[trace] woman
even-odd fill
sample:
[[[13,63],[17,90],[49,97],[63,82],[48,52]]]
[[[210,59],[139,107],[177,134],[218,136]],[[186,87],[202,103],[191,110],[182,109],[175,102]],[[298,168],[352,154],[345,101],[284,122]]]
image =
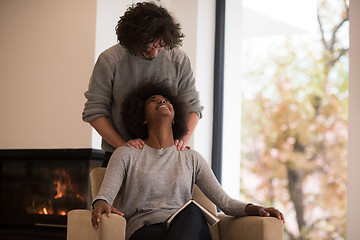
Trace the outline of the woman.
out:
[[[101,213],[116,213],[125,217],[127,221],[126,238],[131,240],[144,239],[211,239],[209,229],[199,209],[193,204],[185,208],[174,220],[168,231],[166,228],[164,222],[178,209],[191,198],[194,184],[198,185],[205,195],[225,213],[234,216],[244,216],[248,215],[271,216],[284,220],[282,213],[275,209],[249,204],[230,198],[223,190],[206,162],[200,154],[193,150],[187,149],[183,151],[178,151],[175,145],[175,139],[179,139],[187,133],[186,122],[188,111],[188,106],[181,96],[172,89],[164,84],[147,84],[130,93],[123,103],[122,117],[127,128],[133,138],[142,139],[145,143],[142,149],[124,146],[116,149],[110,160],[99,194],[94,200],[92,222],[94,227],[97,228]],[[122,187],[121,198],[117,207],[112,207],[114,198]]]

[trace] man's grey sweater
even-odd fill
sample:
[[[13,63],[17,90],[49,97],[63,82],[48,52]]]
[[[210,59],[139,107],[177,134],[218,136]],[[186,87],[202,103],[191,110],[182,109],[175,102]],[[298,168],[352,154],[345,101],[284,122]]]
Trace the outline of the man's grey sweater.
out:
[[[192,197],[194,184],[198,185],[205,195],[225,213],[234,216],[243,216],[247,215],[245,211],[246,203],[230,198],[221,187],[207,163],[199,153],[193,150],[178,151],[175,146],[163,149],[154,149],[145,144],[143,149],[137,149],[133,147],[121,147],[115,150],[111,158],[100,190],[95,200],[102,199],[112,205],[115,198],[121,188],[122,193],[117,208],[119,211],[123,212],[127,221],[126,240],[139,228],[146,224],[152,224],[165,222],[172,214]]]
[[[190,112],[197,112],[200,116],[203,108],[200,103],[199,96],[195,86],[195,80],[189,58],[182,50],[176,48],[171,50],[164,49],[159,52],[156,58],[151,61],[131,54],[119,44],[117,44],[101,53],[94,67],[92,75],[90,79],[89,88],[85,93],[86,101],[82,116],[84,121],[89,122],[99,117],[103,117],[107,118],[121,137],[128,141],[130,137],[124,126],[121,116],[121,105],[127,93],[133,88],[139,87],[146,81],[151,80],[157,82],[167,81],[172,86],[182,93],[186,101],[190,103]],[[115,148],[103,140],[102,143],[102,149],[109,152],[113,152]]]

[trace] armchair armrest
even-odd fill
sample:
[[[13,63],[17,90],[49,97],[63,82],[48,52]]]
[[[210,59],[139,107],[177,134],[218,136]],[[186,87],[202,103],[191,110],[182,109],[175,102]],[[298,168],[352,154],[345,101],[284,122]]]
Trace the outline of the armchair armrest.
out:
[[[233,240],[282,240],[283,238],[284,227],[282,221],[278,219],[271,217],[248,216],[244,217],[233,217],[227,216],[223,214],[219,214],[220,220],[219,225],[220,239]]]
[[[77,209],[68,212],[67,233],[67,240],[116,240],[125,240],[126,219],[121,216],[116,214],[112,214],[107,218],[106,214],[102,214],[98,229],[94,229],[91,222],[91,218],[92,210],[85,210]]]

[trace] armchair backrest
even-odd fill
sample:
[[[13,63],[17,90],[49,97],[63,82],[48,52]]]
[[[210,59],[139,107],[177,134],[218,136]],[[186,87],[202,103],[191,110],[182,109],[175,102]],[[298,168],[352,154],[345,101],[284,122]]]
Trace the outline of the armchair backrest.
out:
[[[96,167],[98,168],[94,168],[90,173],[91,188],[92,196],[93,200],[95,198],[99,191],[105,174],[106,168],[102,167]]]

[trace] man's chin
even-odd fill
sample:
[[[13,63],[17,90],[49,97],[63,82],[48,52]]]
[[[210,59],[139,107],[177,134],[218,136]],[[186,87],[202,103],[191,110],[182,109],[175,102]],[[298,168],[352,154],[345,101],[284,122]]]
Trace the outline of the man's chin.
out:
[[[147,57],[143,56],[144,59],[147,60],[151,61],[155,58],[153,57]]]
[[[139,56],[146,60],[149,60],[150,61],[154,59],[156,57],[148,56],[147,56],[143,54],[142,54]]]
[[[148,56],[142,53],[139,53],[135,55],[137,55],[137,56],[146,60],[149,60],[150,61],[154,59],[156,57]]]

